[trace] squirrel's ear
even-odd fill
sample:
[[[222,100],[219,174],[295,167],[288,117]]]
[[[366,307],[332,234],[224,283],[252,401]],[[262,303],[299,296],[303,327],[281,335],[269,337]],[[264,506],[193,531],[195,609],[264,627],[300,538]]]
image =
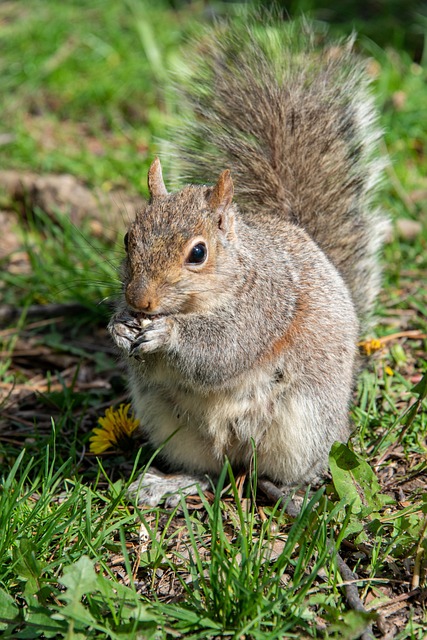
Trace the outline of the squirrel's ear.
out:
[[[222,172],[208,199],[209,205],[213,210],[222,209],[226,209],[231,203],[233,197],[234,189],[232,178],[229,170],[228,169]]]
[[[148,172],[148,186],[151,198],[167,195],[167,191],[163,180],[161,164],[159,158],[156,157],[152,163]]]
[[[232,178],[229,170],[225,170],[220,174],[218,181],[214,187],[208,198],[208,202],[210,207],[219,214],[219,219],[218,224],[220,229],[230,234],[233,234],[234,228],[234,215],[227,212],[227,210],[232,201],[234,193],[234,188]]]

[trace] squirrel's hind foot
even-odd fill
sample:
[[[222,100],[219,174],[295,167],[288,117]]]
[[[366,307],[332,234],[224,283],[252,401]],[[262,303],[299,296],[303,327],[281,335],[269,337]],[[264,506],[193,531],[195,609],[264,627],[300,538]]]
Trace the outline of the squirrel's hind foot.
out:
[[[165,498],[165,508],[174,508],[179,503],[181,495],[196,495],[198,486],[202,491],[210,487],[209,479],[205,476],[194,476],[186,474],[165,474],[161,472],[153,467],[149,467],[139,478],[128,487],[128,495],[134,499],[140,505],[155,507]]]

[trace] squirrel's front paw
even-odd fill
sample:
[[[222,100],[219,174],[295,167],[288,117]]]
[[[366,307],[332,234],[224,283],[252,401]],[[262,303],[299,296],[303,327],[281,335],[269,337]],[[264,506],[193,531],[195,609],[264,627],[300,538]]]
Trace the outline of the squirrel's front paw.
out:
[[[171,332],[171,319],[167,317],[159,317],[150,320],[148,324],[134,341],[132,345],[129,353],[131,356],[141,352],[144,353],[148,353],[156,351],[162,348],[169,340]]]
[[[135,318],[127,314],[121,314],[113,317],[108,326],[108,330],[118,348],[130,355],[130,353],[133,345],[141,334],[141,326]]]

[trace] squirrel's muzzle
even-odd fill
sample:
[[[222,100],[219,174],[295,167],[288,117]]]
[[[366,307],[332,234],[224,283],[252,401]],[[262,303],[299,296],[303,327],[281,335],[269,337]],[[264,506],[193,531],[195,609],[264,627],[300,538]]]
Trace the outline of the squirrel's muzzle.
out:
[[[133,281],[126,286],[125,296],[127,304],[135,311],[146,313],[152,313],[159,307],[159,301],[155,292],[151,289],[145,289]]]

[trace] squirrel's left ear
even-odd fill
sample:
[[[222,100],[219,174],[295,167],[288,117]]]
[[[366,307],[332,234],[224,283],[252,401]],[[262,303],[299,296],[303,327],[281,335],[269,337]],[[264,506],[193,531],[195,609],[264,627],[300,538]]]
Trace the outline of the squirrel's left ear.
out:
[[[218,225],[220,229],[230,235],[234,235],[234,216],[233,212],[229,210],[229,205],[231,204],[234,193],[234,188],[232,178],[229,170],[225,170],[220,174],[218,181],[211,192],[208,197],[208,201],[210,208],[219,214]]]
[[[148,186],[151,198],[154,199],[154,198],[167,195],[167,191],[163,180],[161,164],[159,158],[156,157],[152,163],[148,172]]]

